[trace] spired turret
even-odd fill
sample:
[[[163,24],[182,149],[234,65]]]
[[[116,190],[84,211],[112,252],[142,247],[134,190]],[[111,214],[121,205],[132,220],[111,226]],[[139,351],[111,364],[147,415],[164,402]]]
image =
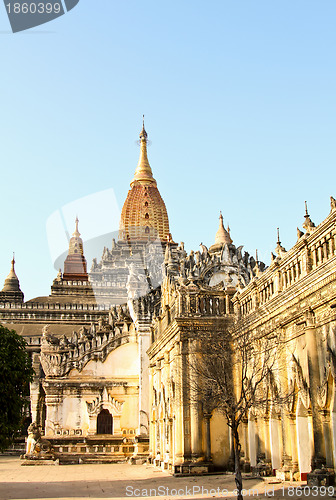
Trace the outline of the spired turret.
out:
[[[64,271],[63,278],[64,280],[79,281],[88,281],[87,266],[86,260],[84,256],[83,243],[78,228],[78,219],[76,216],[75,226],[75,230],[70,240],[69,245],[69,252],[67,257],[64,263]]]
[[[165,204],[160,194],[148,160],[147,151],[148,136],[143,123],[142,129],[140,133],[140,154],[138,164],[133,179],[130,184],[131,188],[129,191],[122,209],[119,230],[119,242],[158,240],[162,242],[170,241],[171,237],[169,230],[169,223],[168,216]]]
[[[211,252],[215,252],[219,250],[227,244],[228,245],[232,244],[233,242],[230,236],[229,227],[227,231],[224,227],[222,214],[220,211],[219,222],[219,227],[215,237],[215,244],[210,247],[209,251]]]
[[[18,302],[22,303],[24,299],[24,295],[20,288],[20,283],[15,271],[15,260],[13,254],[13,258],[11,262],[11,269],[5,281],[4,286],[0,294],[0,302]]]

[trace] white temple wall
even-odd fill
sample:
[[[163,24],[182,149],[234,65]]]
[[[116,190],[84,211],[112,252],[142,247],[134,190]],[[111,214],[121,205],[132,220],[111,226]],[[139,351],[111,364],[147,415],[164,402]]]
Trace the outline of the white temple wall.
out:
[[[256,466],[257,462],[257,456],[256,435],[256,429],[255,420],[249,418],[248,423],[248,429],[249,445],[249,449],[250,463],[251,467],[252,467]]]
[[[132,429],[136,430],[138,426],[138,395],[134,395],[132,396],[126,396],[122,409],[122,415],[121,413],[120,423],[121,429]]]
[[[136,343],[129,343],[121,346],[110,353],[104,362],[90,360],[81,371],[73,369],[66,378],[58,379],[49,379],[45,384],[47,395],[46,399],[47,411],[46,435],[50,437],[60,435],[94,435],[97,431],[97,418],[102,409],[107,409],[113,417],[113,434],[122,435],[123,430],[135,434],[138,427],[139,411],[139,383],[138,360],[138,347]]]
[[[110,353],[104,362],[90,360],[80,372],[76,369],[71,370],[68,376],[69,379],[73,378],[96,377],[103,377],[109,379],[116,377],[119,378],[134,376],[139,376],[138,343],[128,343],[119,347]]]
[[[87,415],[86,403],[79,397],[72,397],[66,396],[63,400],[61,414],[61,425],[63,429],[82,429],[83,434],[85,434],[84,425],[85,415]]]
[[[297,411],[296,423],[297,427],[297,442],[298,454],[299,470],[302,478],[311,471],[311,438],[309,430],[309,425],[307,412],[302,403],[300,399],[299,401]]]
[[[212,454],[213,463],[218,466],[227,466],[229,461],[231,452],[230,447],[230,429],[227,424],[225,417],[221,414],[215,411],[212,416],[210,420],[211,455]],[[203,449],[205,450],[205,446]]]
[[[271,450],[271,461],[273,470],[279,469],[281,466],[281,453],[280,438],[281,426],[279,418],[270,418],[269,423],[270,440]]]

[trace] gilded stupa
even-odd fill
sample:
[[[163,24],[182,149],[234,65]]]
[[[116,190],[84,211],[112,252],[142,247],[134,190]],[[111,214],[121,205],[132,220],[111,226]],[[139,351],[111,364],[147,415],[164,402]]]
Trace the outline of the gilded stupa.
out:
[[[130,184],[131,188],[129,191],[122,209],[119,230],[119,241],[138,241],[159,240],[163,242],[170,240],[169,223],[166,207],[158,189],[148,160],[147,149],[148,136],[143,123],[142,129],[140,133],[140,155],[137,167],[135,171],[134,177]]]

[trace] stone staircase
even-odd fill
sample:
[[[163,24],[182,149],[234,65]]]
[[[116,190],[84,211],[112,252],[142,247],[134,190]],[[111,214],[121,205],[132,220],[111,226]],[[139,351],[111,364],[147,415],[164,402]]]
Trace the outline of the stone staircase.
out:
[[[17,438],[13,441],[15,442],[3,452],[0,455],[5,456],[19,456],[24,454],[26,449],[26,445],[24,436],[21,438]]]

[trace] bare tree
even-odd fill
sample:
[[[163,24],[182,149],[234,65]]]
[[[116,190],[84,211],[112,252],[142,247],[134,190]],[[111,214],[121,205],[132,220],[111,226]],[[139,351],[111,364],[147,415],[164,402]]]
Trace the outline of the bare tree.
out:
[[[236,328],[234,333],[215,328],[211,335],[198,335],[195,354],[189,364],[191,373],[190,382],[194,387],[191,393],[202,403],[207,423],[207,433],[210,432],[209,415],[216,409],[224,414],[232,433],[235,469],[235,478],[238,500],[242,500],[241,445],[239,435],[239,426],[248,415],[249,411],[252,407],[257,408],[266,407],[269,402],[269,391],[265,390],[267,385],[278,386],[272,392],[279,400],[289,397],[280,394],[279,385],[276,380],[281,374],[280,360],[281,346],[279,339],[276,335],[254,335],[248,329]]]

